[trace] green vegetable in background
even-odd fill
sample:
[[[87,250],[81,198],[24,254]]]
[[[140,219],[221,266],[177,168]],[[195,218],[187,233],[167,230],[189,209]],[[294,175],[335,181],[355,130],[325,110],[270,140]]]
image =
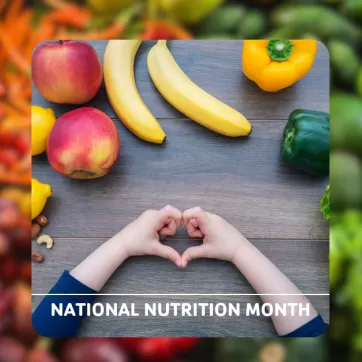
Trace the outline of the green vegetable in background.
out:
[[[345,42],[338,40],[331,40],[328,44],[328,48],[330,57],[330,61],[332,69],[335,73],[336,77],[345,85],[353,86],[355,82],[356,76],[359,70],[360,65],[360,61],[359,57],[357,53],[351,45]]]
[[[362,20],[362,1],[360,0],[343,0],[343,10],[348,16],[357,20]]]
[[[321,201],[320,205],[323,216],[326,220],[329,220],[330,218],[330,185],[328,185],[326,189],[325,193]]]
[[[352,94],[344,93],[333,93],[330,100],[331,148],[334,149],[348,151],[362,155],[362,99]]]
[[[265,13],[259,10],[255,9],[250,9],[246,15],[240,23],[237,29],[237,37],[240,39],[255,39],[259,38],[261,34],[265,31],[267,21]]]
[[[271,16],[271,21],[274,26],[294,29],[298,29],[300,33],[304,31],[310,32],[321,38],[327,38],[344,39],[347,41],[360,41],[361,31],[358,26],[331,8],[318,5],[284,5],[272,11]]]
[[[161,8],[166,14],[170,18],[178,22],[189,25],[194,24],[200,21],[214,10],[224,2],[224,0],[194,0],[190,1],[180,0],[157,0]]]
[[[292,166],[308,173],[319,175],[328,174],[329,170],[330,133],[329,120],[329,116],[326,112],[298,109],[291,112],[284,130],[282,147],[281,148],[281,156],[283,161]]]
[[[239,25],[246,14],[246,10],[245,7],[237,5],[229,5],[227,6],[219,7],[204,19],[198,27],[198,31],[202,34],[232,33],[236,34],[236,30]]]
[[[362,164],[358,157],[352,154],[346,152],[332,151],[330,159],[330,182],[331,188],[330,201],[333,212],[339,209],[348,208],[358,208],[362,206]]]
[[[362,65],[359,70],[356,79],[357,77],[356,82],[356,90],[358,94],[362,97]]]
[[[91,8],[95,10],[95,11],[103,14],[106,13],[106,14],[117,12],[131,5],[137,1],[135,0],[86,0],[86,3],[90,5]]]

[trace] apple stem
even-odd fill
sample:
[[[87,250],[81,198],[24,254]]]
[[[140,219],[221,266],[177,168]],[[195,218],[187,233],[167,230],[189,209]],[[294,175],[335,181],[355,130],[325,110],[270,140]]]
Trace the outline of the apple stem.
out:
[[[60,45],[63,45],[63,40],[59,40]]]

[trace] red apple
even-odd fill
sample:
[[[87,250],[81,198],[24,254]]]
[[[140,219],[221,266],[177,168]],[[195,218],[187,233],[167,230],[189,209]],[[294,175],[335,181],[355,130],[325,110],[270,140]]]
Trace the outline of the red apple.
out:
[[[82,41],[48,41],[42,43],[35,49],[32,60],[32,71],[33,81],[39,93],[45,98],[50,101],[58,103],[81,104],[88,102],[95,96],[101,86],[102,78],[102,68],[100,60],[96,51],[89,43]]]
[[[120,145],[119,136],[116,127],[111,119],[104,113],[97,109],[88,107],[84,107],[67,113],[58,118],[52,129],[48,139],[47,150],[48,159],[52,167],[61,174],[76,179],[88,179],[101,177],[107,174],[115,163],[119,155]]]

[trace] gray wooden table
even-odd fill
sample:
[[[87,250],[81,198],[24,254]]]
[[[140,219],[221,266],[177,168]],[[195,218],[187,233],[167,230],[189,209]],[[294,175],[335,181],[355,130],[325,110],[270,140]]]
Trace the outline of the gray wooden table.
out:
[[[319,203],[329,179],[316,178],[289,168],[280,162],[279,152],[283,129],[289,113],[297,107],[325,111],[329,111],[329,61],[327,49],[319,42],[314,67],[303,79],[293,86],[277,93],[265,93],[244,77],[241,68],[242,41],[169,41],[169,48],[182,69],[202,88],[243,113],[252,122],[253,132],[249,138],[230,139],[216,134],[186,118],[167,103],[153,86],[146,67],[146,55],[154,41],[142,43],[136,62],[136,81],[143,100],[160,122],[167,135],[166,143],[160,146],[143,142],[128,131],[117,118],[110,105],[103,88],[89,105],[100,109],[112,117],[119,131],[121,142],[121,156],[109,175],[101,179],[84,181],[71,180],[58,174],[49,166],[45,155],[33,158],[33,177],[52,185],[55,193],[49,200],[44,213],[49,216],[50,223],[44,231],[55,238],[55,247],[48,251],[33,242],[33,249],[44,251],[46,259],[43,264],[33,264],[33,294],[47,293],[64,269],[70,270],[106,240],[149,208],[158,209],[169,203],[182,210],[196,206],[220,215],[234,225],[286,274],[305,294],[329,294],[328,251],[328,224],[323,220],[319,210]],[[117,270],[102,292],[106,294],[246,294],[255,293],[247,282],[230,263],[214,260],[198,260],[191,262],[186,270],[180,270],[168,261],[153,257],[137,257],[129,260]],[[234,336],[261,337],[276,336],[270,319],[262,317],[191,317],[141,318],[90,317],[85,320],[79,334],[83,336],[197,336],[213,337]],[[259,296],[102,296],[97,301],[104,302],[135,302],[139,307],[145,302],[242,302],[259,302]],[[189,239],[185,230],[181,227],[176,235],[164,242],[181,252],[200,241]],[[76,107],[72,106],[50,104],[33,89],[33,104],[53,108],[58,116]],[[309,296],[325,320],[329,321],[329,296]],[[106,42],[92,42],[102,59]],[[33,308],[40,302],[41,296],[33,296]]]

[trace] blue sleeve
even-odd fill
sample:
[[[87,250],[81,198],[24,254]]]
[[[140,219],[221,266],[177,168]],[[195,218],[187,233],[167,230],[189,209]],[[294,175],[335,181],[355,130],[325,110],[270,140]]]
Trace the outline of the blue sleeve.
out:
[[[75,336],[83,318],[86,314],[86,306],[94,302],[98,293],[85,285],[70,275],[68,271],[64,271],[59,279],[47,296],[46,295],[32,314],[32,322],[35,329],[41,336],[48,337],[73,337]],[[92,294],[90,295],[75,295],[73,294]],[[84,311],[80,312],[80,305]],[[63,294],[61,296],[51,294]]]
[[[304,325],[300,327],[294,331],[286,335],[280,336],[283,337],[316,337],[321,335],[327,330],[328,326],[328,324],[324,322],[324,321],[320,315],[319,315]]]

